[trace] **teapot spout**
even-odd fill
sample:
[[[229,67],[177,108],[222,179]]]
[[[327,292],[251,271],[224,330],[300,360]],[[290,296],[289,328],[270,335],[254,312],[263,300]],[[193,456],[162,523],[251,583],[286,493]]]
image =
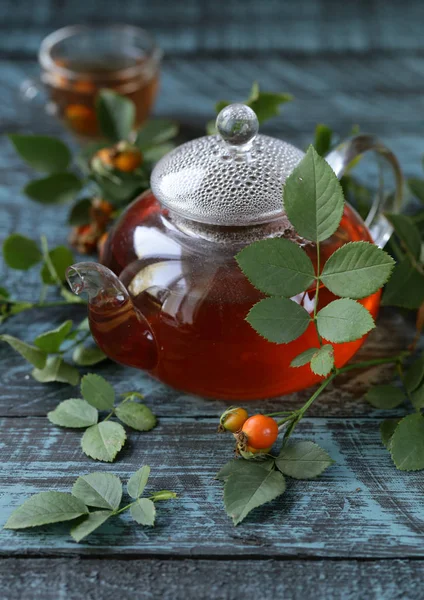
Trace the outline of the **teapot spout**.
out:
[[[72,291],[78,295],[85,293],[88,295],[88,314],[91,333],[97,344],[106,355],[113,360],[122,364],[146,370],[153,370],[158,360],[157,344],[152,330],[149,324],[138,308],[134,306],[131,298],[126,288],[116,275],[105,266],[92,262],[84,262],[70,266],[67,270],[66,277]]]

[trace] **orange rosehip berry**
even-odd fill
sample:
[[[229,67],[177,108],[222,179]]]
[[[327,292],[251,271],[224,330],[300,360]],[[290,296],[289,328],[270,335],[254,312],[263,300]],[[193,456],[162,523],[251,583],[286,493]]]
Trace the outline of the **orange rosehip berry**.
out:
[[[222,414],[220,420],[220,424],[222,428],[233,433],[235,433],[241,429],[248,417],[248,413],[244,408],[238,407],[239,408],[229,409]]]
[[[259,450],[267,449],[273,445],[278,437],[278,426],[276,421],[272,418],[261,414],[257,414],[247,419],[243,425],[242,430],[242,435],[247,447],[250,447]]]
[[[142,154],[138,149],[134,148],[132,149],[128,149],[118,153],[114,159],[114,167],[120,171],[129,173],[133,171],[139,167],[142,163]]]

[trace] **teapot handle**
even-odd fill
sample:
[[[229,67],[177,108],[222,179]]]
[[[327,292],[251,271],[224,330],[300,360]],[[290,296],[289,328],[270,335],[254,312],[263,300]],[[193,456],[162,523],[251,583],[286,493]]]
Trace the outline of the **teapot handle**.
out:
[[[325,157],[339,179],[343,176],[354,159],[371,150],[375,152],[385,160],[391,167],[395,181],[395,192],[387,195],[381,190],[376,195],[365,222],[375,243],[380,247],[384,247],[392,233],[393,229],[385,217],[383,212],[399,212],[402,203],[403,185],[403,175],[397,158],[379,139],[371,135],[358,135],[344,141]]]

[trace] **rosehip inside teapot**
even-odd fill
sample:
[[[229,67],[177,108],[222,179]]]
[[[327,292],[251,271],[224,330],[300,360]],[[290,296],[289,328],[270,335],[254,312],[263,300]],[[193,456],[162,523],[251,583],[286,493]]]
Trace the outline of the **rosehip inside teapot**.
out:
[[[288,344],[276,345],[260,337],[245,320],[250,308],[264,296],[251,285],[233,258],[243,248],[258,239],[283,236],[301,244],[314,260],[314,245],[298,237],[284,213],[283,183],[305,154],[288,143],[259,134],[256,114],[246,106],[236,103],[223,109],[217,119],[218,135],[203,137],[181,145],[162,158],[153,170],[150,190],[143,194],[126,209],[110,234],[103,252],[102,264],[80,263],[68,269],[68,280],[75,293],[87,292],[89,299],[89,321],[92,334],[100,348],[113,360],[146,371],[163,382],[185,392],[231,400],[269,397],[292,392],[309,386],[320,380],[307,365],[295,369],[289,366],[293,358],[317,343],[315,330],[311,325],[300,338]],[[351,241],[366,240],[382,246],[391,234],[390,226],[381,213],[384,200],[376,198],[366,224],[347,203],[338,231],[321,246],[321,264],[340,246]],[[402,176],[395,156],[372,136],[360,135],[343,143],[326,157],[339,179],[353,159],[368,150],[374,150],[389,162],[394,172],[397,192],[386,203],[400,198]],[[363,343],[364,337],[358,341],[334,345],[336,366],[341,366],[349,360]],[[361,301],[375,318],[378,311],[380,296],[379,291]],[[294,299],[311,312],[315,294],[312,290]],[[336,298],[324,288],[319,295],[320,309]]]

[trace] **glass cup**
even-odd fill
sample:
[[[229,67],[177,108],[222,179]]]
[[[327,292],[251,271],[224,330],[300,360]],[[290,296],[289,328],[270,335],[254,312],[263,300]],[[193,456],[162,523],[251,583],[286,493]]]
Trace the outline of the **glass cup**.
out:
[[[76,25],[62,28],[49,35],[42,41],[39,52],[39,62],[41,69],[40,82],[32,81],[24,82],[21,90],[27,101],[41,96],[41,87],[47,92],[48,99],[46,106],[47,111],[60,117],[75,134],[86,138],[96,138],[100,134],[95,112],[95,103],[97,92],[103,88],[111,89],[133,101],[136,109],[136,126],[142,124],[149,116],[158,90],[159,74],[162,52],[148,32],[140,28],[128,25],[108,25],[96,26]]]

